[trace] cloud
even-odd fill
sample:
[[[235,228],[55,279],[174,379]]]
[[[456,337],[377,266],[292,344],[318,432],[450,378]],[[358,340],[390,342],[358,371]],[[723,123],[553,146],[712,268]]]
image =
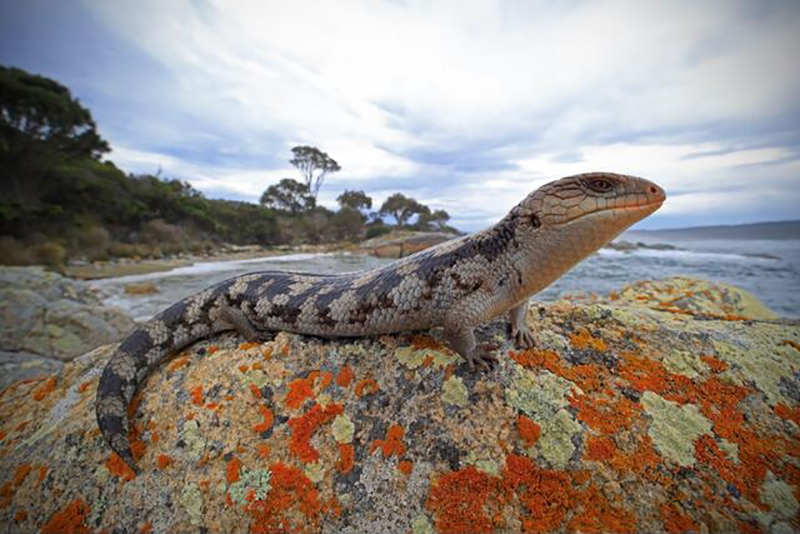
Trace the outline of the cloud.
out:
[[[160,164],[166,174],[187,179],[207,194],[255,200],[267,185],[292,174],[288,150],[296,144],[318,145],[343,165],[323,189],[321,203],[332,206],[343,188],[364,189],[378,201],[397,189],[452,214],[454,223],[469,231],[494,221],[534,187],[565,174],[599,169],[643,175],[665,185],[672,198],[647,224],[696,221],[736,222],[738,218],[773,218],[776,204],[800,203],[797,188],[800,135],[800,67],[790,51],[800,49],[800,3],[733,0],[705,2],[587,2],[423,1],[255,2],[212,0],[128,3],[91,1],[50,3],[33,0],[17,5],[13,21],[3,27],[1,60],[37,68],[66,82],[92,109],[104,134],[115,148],[112,158],[128,170],[153,172]],[[66,17],[70,31],[58,28],[59,17]]]

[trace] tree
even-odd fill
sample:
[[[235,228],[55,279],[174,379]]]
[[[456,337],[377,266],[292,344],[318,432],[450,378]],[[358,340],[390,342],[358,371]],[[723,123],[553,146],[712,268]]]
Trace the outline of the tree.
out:
[[[302,173],[305,183],[312,197],[316,199],[319,191],[327,174],[337,172],[341,170],[340,165],[326,153],[319,150],[318,148],[309,146],[296,146],[291,149],[294,156],[289,162]]]
[[[66,159],[97,158],[109,151],[109,144],[99,136],[90,112],[79,103],[63,85],[48,78],[31,74],[18,68],[0,67],[0,166],[3,170],[2,176],[0,185],[16,204],[38,204],[41,190],[40,184],[49,170],[56,164]]]
[[[432,212],[425,206],[426,210],[419,214],[419,218],[417,225],[420,229],[428,231],[433,230],[440,231],[447,230],[448,228],[446,223],[450,218],[449,214],[444,210],[436,210]]]
[[[395,193],[389,197],[382,205],[379,213],[382,215],[390,215],[394,217],[397,222],[398,227],[406,226],[407,222],[413,215],[423,213],[428,208],[412,198],[407,197],[401,193]]]
[[[352,191],[346,190],[336,198],[342,210],[347,208],[359,211],[362,209],[371,209],[372,205],[372,199],[363,192],[365,191]]]
[[[292,215],[311,210],[316,206],[315,198],[310,194],[308,186],[290,178],[284,178],[278,184],[274,184],[270,186],[265,190],[260,199],[260,204],[278,211],[290,212]]]
[[[0,148],[5,152],[18,150],[29,145],[39,145],[47,149],[75,156],[97,159],[110,150],[108,143],[100,137],[96,130],[96,125],[89,110],[83,107],[77,99],[73,98],[69,90],[58,82],[45,77],[31,74],[19,68],[0,67]]]

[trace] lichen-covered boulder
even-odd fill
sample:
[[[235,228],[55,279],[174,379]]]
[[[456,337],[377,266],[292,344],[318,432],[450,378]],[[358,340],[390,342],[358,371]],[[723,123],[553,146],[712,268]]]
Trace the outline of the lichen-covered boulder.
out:
[[[648,307],[649,299],[536,303],[527,317],[539,340],[538,348],[519,352],[507,344],[505,323],[497,322],[482,328],[478,339],[495,347],[500,363],[492,373],[474,374],[440,341],[438,331],[367,339],[326,341],[282,333],[269,343],[249,344],[230,334],[198,343],[153,374],[132,407],[134,451],[142,472],[135,477],[103,443],[94,420],[93,402],[99,373],[114,347],[105,346],[72,361],[56,376],[14,385],[0,392],[0,530],[56,532],[248,532],[687,532],[788,532],[800,529],[800,326],[684,308],[684,313]]]
[[[96,292],[83,283],[37,267],[3,267],[0,271],[0,351],[30,353],[66,361],[97,347],[118,340],[134,326],[132,319],[119,309],[104,306]]]

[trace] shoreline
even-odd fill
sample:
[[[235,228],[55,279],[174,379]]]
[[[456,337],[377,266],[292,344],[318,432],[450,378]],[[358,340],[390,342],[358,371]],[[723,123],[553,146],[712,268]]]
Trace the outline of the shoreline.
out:
[[[64,267],[62,274],[72,279],[88,281],[164,272],[168,272],[181,267],[186,267],[200,263],[242,260],[276,257],[302,253],[322,253],[353,250],[354,246],[350,244],[336,244],[332,245],[304,245],[293,247],[270,249],[224,250],[206,255],[189,256],[172,258],[131,260],[119,260],[108,262],[97,262],[89,264],[75,264]]]

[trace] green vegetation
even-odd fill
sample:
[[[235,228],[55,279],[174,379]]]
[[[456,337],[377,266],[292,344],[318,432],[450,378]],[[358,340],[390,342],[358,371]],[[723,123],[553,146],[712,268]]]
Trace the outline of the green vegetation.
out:
[[[288,177],[265,189],[259,204],[209,199],[186,182],[157,176],[126,174],[109,161],[100,161],[110,148],[98,133],[90,112],[60,83],[16,68],[0,67],[0,213],[0,263],[14,264],[40,263],[57,266],[70,259],[105,260],[117,257],[160,257],[173,254],[211,252],[224,244],[269,246],[290,244],[356,241],[389,232],[393,227],[382,220],[381,215],[394,216],[397,228],[454,231],[445,224],[450,217],[442,210],[435,211],[398,193],[389,198],[377,212],[370,212],[373,200],[363,191],[344,191],[337,199],[341,208],[336,212],[317,205],[316,198],[326,176],[342,169],[336,161],[315,147],[294,146],[290,163],[302,173],[305,184]]]

